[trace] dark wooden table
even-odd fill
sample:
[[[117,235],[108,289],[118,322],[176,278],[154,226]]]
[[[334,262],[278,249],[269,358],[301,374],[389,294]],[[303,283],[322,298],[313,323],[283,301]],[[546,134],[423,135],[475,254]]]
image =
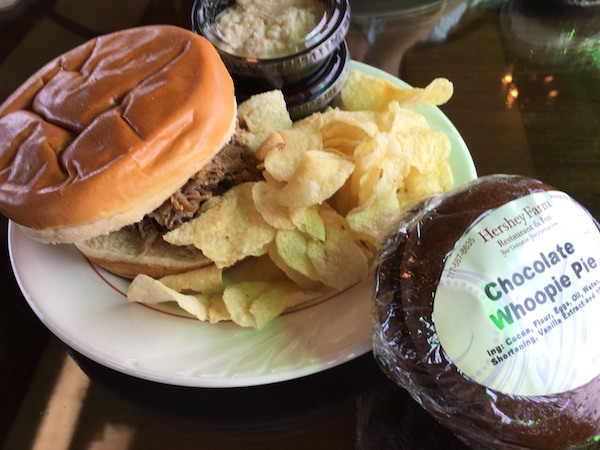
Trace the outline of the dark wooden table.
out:
[[[30,309],[14,280],[7,250],[7,220],[2,217],[0,233],[2,237],[0,324],[0,444],[9,449],[142,449],[183,448],[206,449],[465,449],[453,434],[436,423],[405,392],[387,380],[369,353],[335,368],[300,379],[264,386],[224,389],[188,388],[162,385],[115,372],[74,353],[51,334]],[[421,12],[389,13],[382,18],[378,0],[353,1],[353,25],[348,40],[352,57],[391,72],[411,84],[421,87],[439,75],[454,81],[454,99],[441,108],[461,133],[472,155],[479,174],[514,173],[537,177],[569,193],[600,218],[600,58],[598,9],[587,14],[558,5],[546,10],[523,12],[522,2],[480,1],[454,1],[442,8],[424,8]],[[96,35],[140,24],[169,23],[189,27],[191,0],[72,1],[68,0],[23,0],[0,12],[0,102],[44,62]],[[562,29],[573,30],[568,41],[560,38]],[[541,39],[539,29],[549,34]]]

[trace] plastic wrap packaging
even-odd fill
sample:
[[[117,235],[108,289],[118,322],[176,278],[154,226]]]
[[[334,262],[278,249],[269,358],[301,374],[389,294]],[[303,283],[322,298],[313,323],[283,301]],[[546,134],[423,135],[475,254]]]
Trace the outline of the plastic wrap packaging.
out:
[[[551,449],[596,448],[600,438],[600,226],[588,211],[567,195],[540,181],[521,176],[493,175],[475,180],[447,193],[430,198],[413,211],[385,243],[376,272],[374,323],[374,355],[388,377],[402,387],[433,416],[473,448],[494,449]]]

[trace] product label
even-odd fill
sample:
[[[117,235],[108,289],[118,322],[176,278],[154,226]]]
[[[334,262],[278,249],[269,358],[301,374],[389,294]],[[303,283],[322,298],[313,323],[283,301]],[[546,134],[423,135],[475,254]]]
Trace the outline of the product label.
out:
[[[434,301],[434,320],[441,347],[448,357],[464,374],[482,385],[507,394],[522,395],[544,395],[565,392],[585,384],[600,374],[600,231],[588,213],[565,193],[550,191],[526,196],[503,205],[482,218],[463,235],[447,258]]]

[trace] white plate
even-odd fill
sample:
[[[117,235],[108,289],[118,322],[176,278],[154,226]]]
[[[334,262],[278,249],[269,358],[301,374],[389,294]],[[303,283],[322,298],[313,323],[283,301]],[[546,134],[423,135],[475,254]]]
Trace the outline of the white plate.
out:
[[[20,287],[31,307],[44,324],[61,340],[78,352],[102,365],[136,377],[174,385],[205,387],[234,387],[267,384],[301,377],[333,367],[371,351],[370,313],[372,294],[372,280],[367,281],[324,302],[282,316],[260,331],[239,328],[231,323],[212,325],[154,310],[139,304],[130,304],[125,297],[127,282],[91,264],[71,245],[44,245],[29,239],[15,224],[9,223],[9,248],[12,265]],[[437,107],[421,108],[431,126],[447,133],[452,143],[450,161],[457,184],[472,179],[477,176],[472,159],[459,133]],[[385,73],[360,63],[353,63],[354,68],[402,82]]]

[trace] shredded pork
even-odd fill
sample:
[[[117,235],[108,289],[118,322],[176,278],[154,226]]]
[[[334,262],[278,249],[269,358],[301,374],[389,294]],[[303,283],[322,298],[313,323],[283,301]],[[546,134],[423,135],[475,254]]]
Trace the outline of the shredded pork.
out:
[[[250,148],[238,142],[234,139],[221,150],[212,162],[195,174],[191,179],[160,206],[135,225],[143,238],[145,243],[142,253],[146,251],[159,236],[178,227],[195,216],[204,202],[214,196],[221,195],[235,185],[249,181],[257,181],[262,179],[261,171],[257,167],[259,162]]]

